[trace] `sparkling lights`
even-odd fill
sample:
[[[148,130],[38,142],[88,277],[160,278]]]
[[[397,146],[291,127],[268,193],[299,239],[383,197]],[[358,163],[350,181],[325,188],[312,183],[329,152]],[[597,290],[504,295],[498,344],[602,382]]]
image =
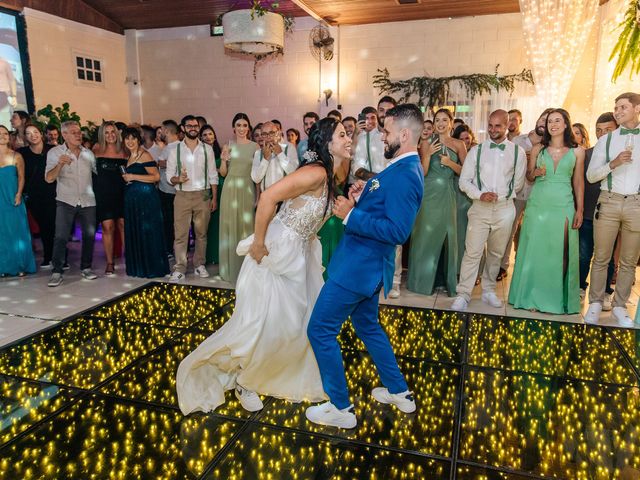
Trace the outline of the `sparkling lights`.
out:
[[[369,391],[380,384],[373,362],[347,322],[340,336],[349,387],[359,423],[352,431],[312,425],[303,417],[308,402],[296,404],[266,397],[264,410],[252,415],[242,409],[232,392],[227,392],[227,402],[213,414],[182,416],[177,407],[175,375],[179,361],[230,318],[235,300],[232,291],[156,284],[9,348],[0,349],[0,479],[277,479],[449,479],[453,453],[457,455],[456,477],[463,480],[527,478],[512,472],[556,478],[587,479],[631,479],[640,476],[640,383],[632,366],[640,367],[640,332],[542,321],[489,317],[388,306],[380,308],[380,321],[388,335],[418,405],[417,413],[407,415],[373,400]]]

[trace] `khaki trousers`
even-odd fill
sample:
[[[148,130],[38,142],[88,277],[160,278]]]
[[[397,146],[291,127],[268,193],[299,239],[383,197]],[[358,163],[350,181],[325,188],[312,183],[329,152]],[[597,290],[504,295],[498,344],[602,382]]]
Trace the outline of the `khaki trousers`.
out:
[[[459,281],[457,288],[457,295],[469,301],[474,287],[482,257],[486,247],[486,261],[482,276],[482,288],[484,293],[495,292],[496,280],[506,246],[510,239],[516,213],[516,209],[512,200],[503,200],[493,203],[475,200],[468,212],[468,223],[465,244],[465,250],[461,265]]]
[[[526,200],[517,199],[514,199],[515,211],[515,216],[511,231],[509,240],[505,249],[505,251],[501,261],[501,269],[508,270],[510,263],[510,257],[512,248],[516,242],[515,240],[518,229],[520,227],[526,205]],[[517,244],[516,247],[517,250]]]
[[[599,197],[594,220],[594,256],[591,271],[591,279],[589,293],[589,303],[602,303],[604,298],[607,275],[607,266],[611,258],[618,232],[621,231],[621,242],[618,273],[613,303],[613,307],[625,307],[630,295],[635,276],[636,267],[640,253],[640,195],[624,195],[602,191]]]
[[[185,274],[187,267],[187,253],[190,227],[192,220],[194,225],[195,241],[195,250],[193,258],[194,267],[204,265],[206,260],[206,251],[208,226],[211,214],[210,207],[210,200],[205,199],[205,190],[200,191],[186,192],[177,189],[174,202],[174,250],[176,262],[173,270]]]

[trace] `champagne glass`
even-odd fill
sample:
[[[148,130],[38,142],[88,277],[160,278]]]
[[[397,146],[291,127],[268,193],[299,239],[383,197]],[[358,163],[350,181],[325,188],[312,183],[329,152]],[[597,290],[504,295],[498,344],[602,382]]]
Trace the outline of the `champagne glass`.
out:
[[[544,181],[546,178],[546,165],[543,157],[541,154],[538,158],[537,165],[536,163],[537,168],[538,168],[544,171],[543,172],[542,176],[537,177],[540,181]]]
[[[633,152],[635,140],[633,135],[630,134],[629,136],[628,134],[625,140],[625,150],[631,152]]]
[[[127,173],[124,165],[120,165],[119,168],[119,172],[120,170],[121,175],[125,175]],[[126,182],[127,186],[128,185],[132,182]]]
[[[445,166],[442,162],[442,157],[448,155],[447,149],[445,144],[444,141],[441,141],[441,160],[440,165],[442,168],[446,168],[446,164]]]

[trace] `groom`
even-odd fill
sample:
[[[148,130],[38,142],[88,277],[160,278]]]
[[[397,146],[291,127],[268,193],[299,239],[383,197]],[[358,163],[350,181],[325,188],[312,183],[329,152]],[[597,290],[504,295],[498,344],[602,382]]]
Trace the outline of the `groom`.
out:
[[[331,401],[307,409],[306,416],[311,422],[343,428],[354,428],[357,422],[354,407],[350,402],[342,358],[337,336],[346,318],[350,316],[357,335],[364,343],[376,366],[384,387],[374,388],[371,394],[378,402],[394,405],[407,414],[416,410],[414,399],[400,370],[388,339],[378,322],[378,302],[380,289],[384,286],[385,294],[391,289],[393,282],[395,246],[404,244],[410,233],[423,196],[423,172],[417,150],[417,144],[423,129],[423,114],[415,104],[401,104],[387,111],[383,134],[386,158],[391,160],[386,168],[367,182],[349,193],[349,198],[338,197],[333,208],[333,213],[344,221],[345,233],[331,260],[328,271],[329,277],[319,295],[308,325],[308,336],[318,364],[324,389]]]

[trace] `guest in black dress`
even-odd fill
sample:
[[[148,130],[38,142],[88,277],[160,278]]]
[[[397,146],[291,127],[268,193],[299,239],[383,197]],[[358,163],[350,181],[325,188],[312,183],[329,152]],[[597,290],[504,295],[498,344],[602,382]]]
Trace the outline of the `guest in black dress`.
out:
[[[56,182],[50,183],[45,182],[45,172],[47,153],[52,147],[44,144],[42,133],[36,125],[28,125],[25,130],[25,135],[28,145],[19,149],[18,152],[22,155],[25,165],[25,184],[23,194],[27,208],[38,225],[43,246],[43,259],[40,269],[52,269],[51,263],[55,230],[56,204]]]
[[[138,129],[129,127],[123,130],[124,143],[129,155],[126,171],[122,178],[127,182],[124,201],[126,260],[126,271],[129,276],[150,278],[163,276],[169,273],[169,267],[163,235],[163,221],[159,195],[154,184],[159,181],[160,174],[156,163],[148,152],[141,146],[142,140],[141,135]]]
[[[105,271],[106,276],[115,274],[114,257],[114,241],[115,231],[117,226],[122,244],[124,244],[124,189],[125,185],[120,168],[126,166],[126,155],[123,150],[121,137],[114,122],[106,121],[100,126],[98,132],[98,142],[93,149],[96,160],[97,175],[93,178],[93,187],[96,199],[96,220],[102,224],[102,236],[107,265]]]

